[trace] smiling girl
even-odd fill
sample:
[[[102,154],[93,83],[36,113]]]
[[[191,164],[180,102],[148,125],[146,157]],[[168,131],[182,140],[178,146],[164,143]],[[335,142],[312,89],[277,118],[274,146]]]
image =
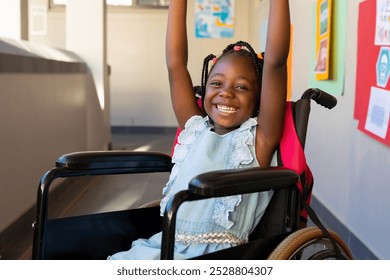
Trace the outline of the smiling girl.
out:
[[[283,123],[287,90],[287,74],[286,65],[290,42],[290,20],[288,0],[270,0],[269,18],[265,56],[258,55],[248,43],[240,41],[228,46],[218,58],[214,54],[206,57],[203,63],[201,93],[203,105],[201,109],[197,104],[192,82],[187,66],[188,47],[186,25],[187,0],[170,0],[166,45],[166,59],[169,77],[172,105],[181,130],[172,160],[174,164],[169,180],[163,191],[164,197],[161,202],[161,213],[163,214],[167,203],[175,193],[188,187],[189,181],[196,175],[215,170],[276,165],[275,152],[283,131]],[[265,192],[224,197],[184,203],[180,208],[177,216],[174,259],[187,259],[248,242],[248,237],[261,218],[272,196],[272,192]],[[148,239],[141,239],[134,241],[130,250],[112,255],[110,259],[160,259],[162,233],[160,232]]]

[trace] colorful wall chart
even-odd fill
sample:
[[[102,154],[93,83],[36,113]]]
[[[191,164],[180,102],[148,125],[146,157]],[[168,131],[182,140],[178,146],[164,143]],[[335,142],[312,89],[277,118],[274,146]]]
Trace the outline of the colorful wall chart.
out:
[[[347,27],[346,23],[347,19],[347,9],[348,1],[332,1],[332,15],[331,36],[332,38],[330,46],[331,51],[329,58],[329,79],[325,80],[317,80],[315,70],[310,77],[310,87],[319,88],[333,95],[342,95],[344,90],[345,65],[346,61],[346,49]],[[316,48],[314,47],[311,63],[314,70],[317,60]],[[314,17],[312,26],[314,27],[313,32],[315,39],[317,30]],[[317,3],[314,7],[313,12],[315,15],[317,12]]]
[[[228,38],[233,37],[234,33],[234,0],[195,0],[195,33],[197,38]]]
[[[367,0],[359,4],[358,38],[357,59],[356,88],[356,92],[354,118],[359,120],[358,129],[384,144],[390,146],[389,118],[390,114],[390,86],[388,82],[390,74],[390,1],[386,0]]]

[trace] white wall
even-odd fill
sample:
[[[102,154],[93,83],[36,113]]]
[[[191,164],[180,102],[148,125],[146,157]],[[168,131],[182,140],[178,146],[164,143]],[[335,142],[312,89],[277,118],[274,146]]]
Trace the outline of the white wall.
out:
[[[27,40],[28,35],[27,26],[27,0],[2,0],[0,3],[0,36],[15,39],[22,39]]]
[[[66,7],[66,49],[76,53],[88,66],[88,68],[92,75],[97,93],[101,109],[103,113],[103,121],[102,126],[106,132],[108,132],[103,135],[110,136],[111,127],[110,122],[110,99],[108,78],[107,55],[106,22],[106,7],[105,0],[86,0],[82,1],[72,0],[68,0]],[[111,142],[111,136],[103,141],[106,142]],[[88,13],[88,21],[83,17]]]

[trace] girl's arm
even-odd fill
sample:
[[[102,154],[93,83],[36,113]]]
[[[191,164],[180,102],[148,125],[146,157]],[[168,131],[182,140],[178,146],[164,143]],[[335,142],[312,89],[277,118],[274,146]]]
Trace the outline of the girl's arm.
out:
[[[276,148],[280,141],[282,135],[285,107],[287,92],[287,67],[286,67],[290,43],[290,25],[289,0],[270,0],[270,4],[266,45],[264,62],[261,100],[258,121],[258,126],[256,138],[256,148],[257,158],[261,166],[268,166],[271,160]]]
[[[203,115],[203,113],[196,104],[196,100],[193,91],[192,81],[187,68],[188,52],[187,34],[186,25],[187,0],[171,0],[169,6],[167,32],[166,35],[166,62],[168,70],[171,96],[172,105],[180,128],[184,128],[185,124],[190,117],[194,115]]]

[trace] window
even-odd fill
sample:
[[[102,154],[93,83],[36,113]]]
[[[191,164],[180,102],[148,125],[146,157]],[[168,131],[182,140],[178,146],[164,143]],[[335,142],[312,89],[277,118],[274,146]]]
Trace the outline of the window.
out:
[[[133,4],[133,0],[106,0],[107,5],[124,6],[132,6]],[[66,5],[67,1],[68,0],[51,0],[51,4],[54,5]]]
[[[106,0],[106,4],[112,6],[116,6],[137,7],[156,7],[154,8],[163,7],[168,7],[169,3],[169,0]],[[50,4],[55,6],[56,5],[66,5],[67,1],[68,0],[50,0]]]
[[[162,7],[168,7],[169,4],[169,0],[140,0],[136,1],[138,5],[139,6]]]

